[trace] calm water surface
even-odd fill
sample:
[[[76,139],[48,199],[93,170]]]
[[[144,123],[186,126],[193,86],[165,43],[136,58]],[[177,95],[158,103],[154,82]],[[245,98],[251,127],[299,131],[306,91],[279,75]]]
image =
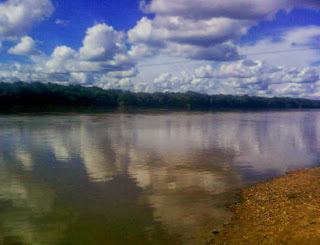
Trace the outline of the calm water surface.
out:
[[[290,112],[224,113],[115,114],[95,115],[72,115],[36,116],[32,115],[10,116],[0,116],[0,244],[29,244],[33,245],[60,244],[202,244],[211,239],[211,229],[218,229],[232,217],[225,206],[236,201],[238,190],[262,180],[280,175],[292,169],[316,166],[320,163],[320,111],[292,111]]]

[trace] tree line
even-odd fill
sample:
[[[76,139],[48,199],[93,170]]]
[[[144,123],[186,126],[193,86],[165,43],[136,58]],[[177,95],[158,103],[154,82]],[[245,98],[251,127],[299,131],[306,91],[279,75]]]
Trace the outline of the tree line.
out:
[[[6,83],[2,82],[0,85],[0,112],[40,111],[55,110],[61,111],[80,110],[89,110],[125,108],[151,108],[172,109],[195,110],[215,110],[238,109],[288,109],[311,108],[320,108],[320,101],[296,98],[278,97],[269,98],[244,95],[243,96],[225,95],[210,95],[193,92],[179,93],[168,92],[142,93],[143,92],[136,93],[118,90],[106,90],[96,87],[85,87],[78,85],[70,85],[66,86],[57,84],[36,82],[30,83],[19,82],[13,83]]]

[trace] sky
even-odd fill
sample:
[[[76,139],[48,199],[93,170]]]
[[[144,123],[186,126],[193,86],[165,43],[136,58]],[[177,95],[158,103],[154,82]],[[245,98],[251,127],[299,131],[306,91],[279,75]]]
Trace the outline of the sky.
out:
[[[284,96],[320,99],[320,1],[314,0],[173,0],[0,0],[0,81],[9,82],[23,81],[28,82],[52,82],[62,84],[77,84],[100,87],[106,89],[120,89],[138,92],[183,92],[192,91],[210,94],[256,95],[269,97],[276,96]]]

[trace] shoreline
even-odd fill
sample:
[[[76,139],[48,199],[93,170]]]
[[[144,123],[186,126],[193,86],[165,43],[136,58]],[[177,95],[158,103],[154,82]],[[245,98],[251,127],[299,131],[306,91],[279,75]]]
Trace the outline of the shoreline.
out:
[[[235,216],[230,223],[225,225],[222,231],[214,231],[213,238],[210,244],[226,244],[230,245],[243,244],[320,244],[320,166],[315,168],[295,170],[289,172],[282,176],[271,179],[257,184],[241,191],[241,197],[240,202],[232,206],[231,209]]]

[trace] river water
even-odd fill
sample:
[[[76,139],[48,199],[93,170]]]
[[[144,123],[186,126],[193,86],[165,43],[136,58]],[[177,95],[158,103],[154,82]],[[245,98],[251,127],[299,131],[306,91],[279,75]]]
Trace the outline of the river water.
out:
[[[219,229],[232,218],[232,213],[225,207],[237,201],[239,190],[263,180],[280,175],[293,169],[318,166],[320,162],[320,111],[316,110],[303,111],[262,112],[170,113],[133,113],[38,115],[0,115],[0,244],[29,244],[33,245],[60,244],[203,244],[210,240],[212,229]]]

